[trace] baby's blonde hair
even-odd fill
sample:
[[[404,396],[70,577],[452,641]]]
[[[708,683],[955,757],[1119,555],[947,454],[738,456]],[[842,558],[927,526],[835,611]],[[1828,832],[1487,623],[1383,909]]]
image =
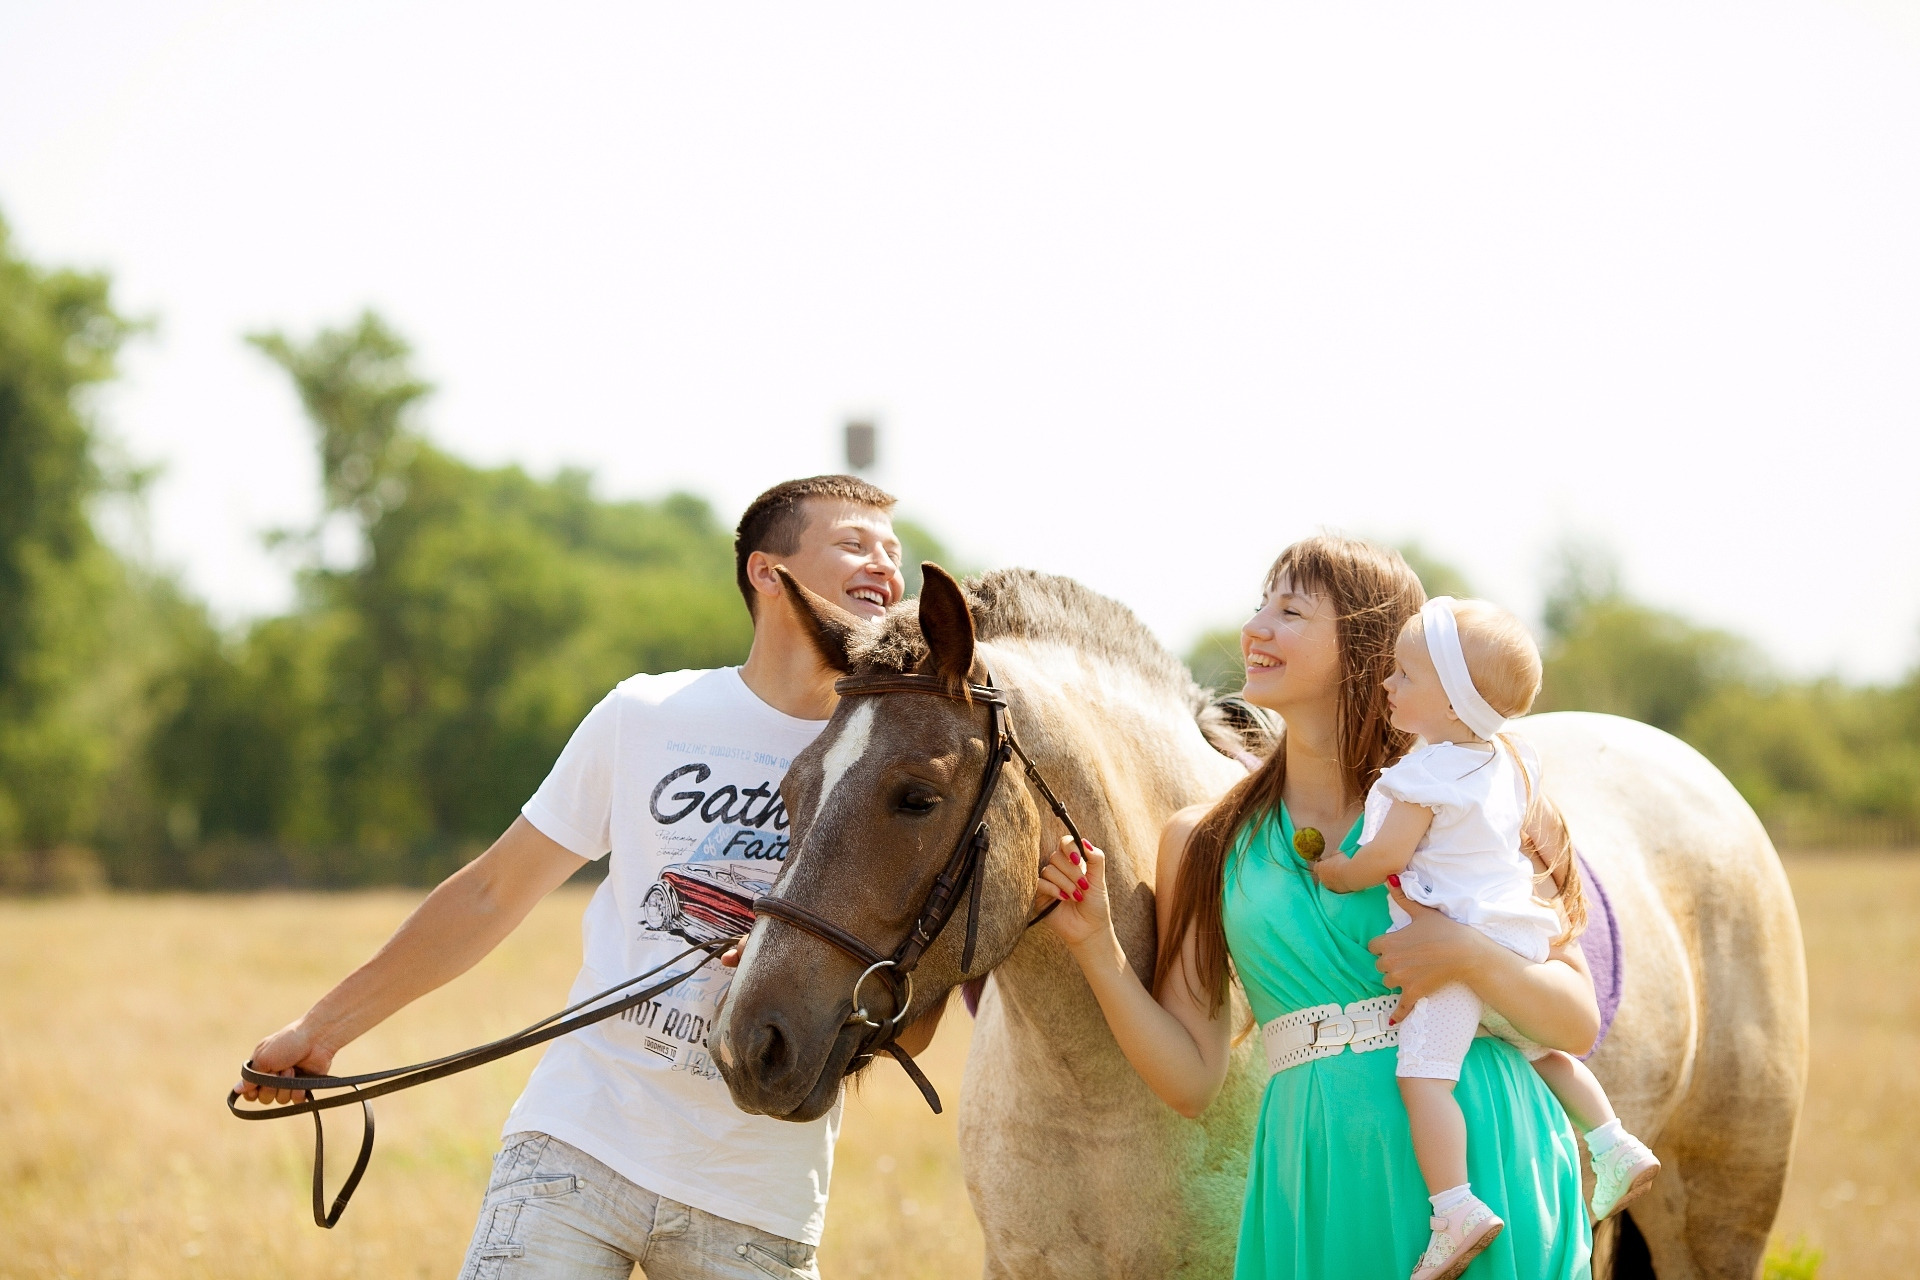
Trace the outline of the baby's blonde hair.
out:
[[[1530,711],[1542,685],[1543,667],[1539,649],[1530,632],[1510,612],[1482,599],[1455,600],[1453,609],[1461,650],[1474,686],[1484,700],[1503,717],[1516,718]],[[1571,838],[1561,811],[1529,782],[1529,806],[1526,818],[1527,844],[1532,845],[1551,873],[1568,927],[1560,941],[1570,940],[1584,930],[1588,912]],[[1418,613],[1404,624],[1402,635],[1425,643],[1424,626]],[[1502,743],[1511,752],[1512,743]]]
[[[1489,705],[1504,717],[1516,718],[1529,712],[1541,688],[1543,667],[1539,649],[1530,632],[1515,616],[1491,602],[1475,599],[1455,600],[1453,610],[1462,651],[1473,685]],[[1425,643],[1423,619],[1416,613],[1405,625],[1402,632]]]

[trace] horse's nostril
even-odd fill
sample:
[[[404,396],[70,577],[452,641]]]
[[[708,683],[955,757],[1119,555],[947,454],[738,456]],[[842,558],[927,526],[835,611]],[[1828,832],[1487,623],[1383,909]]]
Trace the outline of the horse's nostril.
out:
[[[748,1060],[758,1068],[764,1079],[776,1078],[784,1069],[790,1057],[790,1047],[787,1038],[778,1026],[771,1022],[765,1022],[756,1030]]]

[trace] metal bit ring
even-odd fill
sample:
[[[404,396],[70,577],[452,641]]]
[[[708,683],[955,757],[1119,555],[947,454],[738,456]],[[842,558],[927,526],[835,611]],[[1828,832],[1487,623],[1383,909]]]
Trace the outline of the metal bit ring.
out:
[[[906,986],[904,998],[900,1001],[898,1011],[893,1018],[890,1025],[874,1020],[861,1001],[860,994],[864,982],[878,970],[888,967],[897,967],[894,960],[886,959],[869,966],[856,981],[852,994],[853,1008],[848,1018],[848,1023],[857,1023],[875,1029],[897,1030],[913,1000],[913,980],[911,972],[902,973]]]

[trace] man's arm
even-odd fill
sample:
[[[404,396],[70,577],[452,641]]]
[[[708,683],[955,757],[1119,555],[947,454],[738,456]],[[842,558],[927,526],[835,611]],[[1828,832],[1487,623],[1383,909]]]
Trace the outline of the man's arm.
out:
[[[1396,799],[1374,839],[1359,849],[1350,860],[1330,850],[1315,863],[1313,869],[1321,884],[1331,891],[1341,893],[1354,892],[1384,883],[1388,877],[1405,871],[1419,842],[1432,824],[1434,810]]]
[[[257,1070],[282,1074],[326,1075],[337,1051],[414,1000],[466,972],[512,932],[540,900],[587,862],[546,836],[520,816],[488,850],[437,886],[374,956],[341,981],[298,1020],[260,1042],[251,1057]],[[245,1084],[238,1086],[246,1099],[272,1103],[297,1102],[303,1094]]]

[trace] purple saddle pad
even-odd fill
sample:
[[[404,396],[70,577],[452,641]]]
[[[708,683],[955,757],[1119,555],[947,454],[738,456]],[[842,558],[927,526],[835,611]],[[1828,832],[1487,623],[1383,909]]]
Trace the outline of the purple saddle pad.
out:
[[[1605,1040],[1620,1005],[1623,985],[1624,958],[1618,922],[1603,882],[1595,873],[1590,863],[1576,851],[1578,866],[1586,891],[1589,922],[1579,941],[1591,971],[1600,1014],[1600,1031],[1593,1050],[1586,1056],[1591,1057]]]
[[[1600,1032],[1591,1055],[1605,1039],[1620,1005],[1624,960],[1617,921],[1604,885],[1587,860],[1576,852],[1580,874],[1587,889],[1589,921],[1580,941],[1592,974],[1600,1015]],[[970,1015],[976,1015],[986,978],[968,980],[962,987],[963,1000]]]

